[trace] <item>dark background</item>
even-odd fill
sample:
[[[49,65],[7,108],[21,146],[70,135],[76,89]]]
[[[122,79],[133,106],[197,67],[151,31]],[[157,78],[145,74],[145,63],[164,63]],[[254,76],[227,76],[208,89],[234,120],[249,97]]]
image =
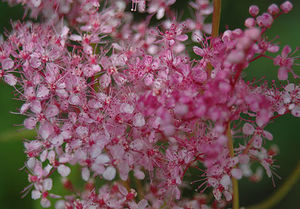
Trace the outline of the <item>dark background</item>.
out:
[[[20,104],[14,97],[12,93],[13,89],[0,82],[0,170],[0,209],[33,209],[40,208],[39,201],[33,201],[28,194],[23,200],[20,193],[28,184],[26,171],[18,169],[23,167],[25,158],[22,137],[16,137],[9,139],[6,137],[8,133],[14,133],[22,128],[14,125],[22,124],[23,118],[18,115],[11,114],[10,112],[16,111]],[[300,119],[287,116],[276,119],[275,123],[269,125],[268,129],[273,133],[274,141],[280,148],[280,154],[277,158],[277,163],[280,167],[277,172],[282,177],[282,181],[275,177],[276,188],[273,187],[271,179],[264,177],[263,181],[255,184],[246,180],[240,181],[240,201],[242,206],[252,205],[263,200],[273,193],[286,179],[300,160],[300,126]],[[277,41],[284,45],[289,44],[294,49],[300,45],[300,1],[292,1],[294,7],[293,11],[286,15],[282,15],[274,24],[268,34],[271,40],[277,35],[280,35]],[[267,7],[274,1],[268,0],[223,0],[221,27],[221,32],[226,28],[233,29],[237,27],[243,28],[244,19],[248,17],[248,7],[252,4],[260,5],[261,11],[266,11]],[[23,16],[23,9],[19,6],[11,8],[6,3],[0,2],[0,34],[10,30],[10,20],[21,20]],[[276,79],[277,74],[277,68],[272,65],[270,60],[254,62],[248,70],[246,79],[259,78],[265,75],[268,80]],[[300,208],[300,180],[287,195],[274,209],[296,209]],[[184,8],[186,0],[177,0],[176,8]],[[300,76],[300,68],[295,68],[295,72]],[[284,1],[275,1],[279,4]],[[296,55],[300,55],[299,51]]]

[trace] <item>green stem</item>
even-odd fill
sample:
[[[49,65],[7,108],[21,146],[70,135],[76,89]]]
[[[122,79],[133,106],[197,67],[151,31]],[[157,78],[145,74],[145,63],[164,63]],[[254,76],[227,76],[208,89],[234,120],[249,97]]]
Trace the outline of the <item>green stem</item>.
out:
[[[238,180],[236,178],[232,177],[231,177],[233,193],[233,201],[232,205],[233,209],[239,209],[239,197]],[[228,124],[227,133],[228,143],[228,147],[231,159],[232,158],[234,157],[234,150],[232,137],[230,125],[230,121]]]
[[[36,132],[33,130],[27,130],[21,131],[15,130],[11,130],[3,133],[0,133],[0,141],[8,141],[18,139],[31,138],[35,136],[36,136]]]
[[[267,209],[271,208],[281,201],[288,193],[295,184],[296,184],[300,177],[300,161],[299,161],[297,166],[287,179],[273,195],[263,202],[256,205],[250,206],[245,209]]]

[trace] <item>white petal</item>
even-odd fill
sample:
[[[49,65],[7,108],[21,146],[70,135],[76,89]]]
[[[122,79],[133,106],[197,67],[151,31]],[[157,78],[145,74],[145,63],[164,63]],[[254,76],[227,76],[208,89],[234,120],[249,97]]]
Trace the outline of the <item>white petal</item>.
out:
[[[48,191],[52,189],[52,184],[53,186],[52,179],[50,178],[48,178],[44,180],[43,184],[44,190],[47,190]]]
[[[88,180],[90,176],[90,172],[88,168],[84,167],[82,170],[81,175],[83,180],[88,181]]]
[[[245,123],[242,129],[244,134],[248,135],[252,135],[254,133],[255,129],[251,124],[247,123]]]
[[[110,181],[114,179],[116,175],[116,170],[113,166],[109,166],[104,172],[103,174],[103,178]]]
[[[135,115],[133,119],[133,125],[137,127],[141,127],[145,125],[145,121],[144,116],[140,113],[139,113]]]
[[[51,205],[50,201],[46,198],[42,198],[40,204],[41,202],[41,206],[44,208],[47,208],[51,206]]]
[[[65,209],[65,201],[63,200],[58,200],[55,204],[55,209]]]
[[[31,4],[32,3],[34,7],[39,7],[41,3],[41,0],[31,0]]]
[[[110,158],[105,154],[101,154],[96,158],[95,162],[98,164],[104,164],[109,162],[110,160]]]
[[[11,86],[15,86],[17,82],[17,78],[12,74],[8,74],[4,76],[4,80],[7,84]]]
[[[31,194],[32,199],[34,199],[35,200],[40,198],[41,196],[41,192],[37,190],[33,190]]]
[[[124,103],[122,104],[121,104],[120,108],[120,112],[123,113],[129,113],[129,114],[133,113],[134,109],[134,107],[133,106],[129,104]]]
[[[14,61],[12,59],[8,58],[5,59],[1,61],[2,67],[2,69],[7,70],[13,68],[14,64]]]
[[[229,176],[228,175],[224,175],[221,180],[220,182],[224,187],[228,187],[226,186],[230,185],[231,181]]]
[[[61,176],[65,177],[69,175],[71,171],[72,170],[68,167],[62,164],[63,165],[59,165],[58,168],[58,172]]]
[[[48,88],[46,86],[42,85],[38,88],[37,95],[35,95],[39,98],[41,98],[47,96],[48,96],[49,92],[50,92]]]
[[[81,36],[76,34],[71,34],[73,35],[70,35],[69,39],[73,41],[82,41],[82,37]]]
[[[134,175],[137,179],[141,180],[145,178],[145,175],[143,171],[139,170],[134,170]]]
[[[27,164],[27,165],[29,169],[33,169],[35,165],[36,161],[36,159],[32,157],[28,159]]]
[[[156,16],[157,19],[159,19],[163,18],[165,11],[166,10],[162,7],[158,9]]]

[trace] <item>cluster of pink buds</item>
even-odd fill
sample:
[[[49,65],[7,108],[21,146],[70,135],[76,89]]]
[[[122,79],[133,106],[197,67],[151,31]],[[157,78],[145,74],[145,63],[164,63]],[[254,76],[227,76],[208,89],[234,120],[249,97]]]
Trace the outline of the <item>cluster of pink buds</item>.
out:
[[[265,129],[268,124],[281,115],[290,114],[300,118],[300,83],[284,82],[277,88],[274,82],[270,88],[266,82],[259,85],[243,80],[243,72],[251,63],[260,58],[271,59],[278,70],[278,79],[285,82],[291,74],[297,82],[298,77],[292,68],[297,60],[290,46],[281,46],[266,37],[265,32],[279,16],[290,11],[294,6],[288,1],[279,6],[273,4],[261,15],[257,6],[249,7],[250,16],[245,22],[246,29],[227,30],[218,37],[210,36],[213,25],[204,20],[214,11],[210,0],[198,0],[187,3],[195,19],[176,20],[176,13],[170,8],[176,0],[112,0],[108,1],[88,0],[6,0],[11,4],[22,3],[32,18],[40,17],[41,23],[15,22],[12,30],[0,44],[0,78],[14,89],[23,103],[18,112],[26,117],[23,127],[36,130],[37,136],[24,142],[27,159],[25,164],[30,184],[24,191],[31,192],[32,199],[39,199],[44,208],[54,204],[57,209],[90,209],[105,208],[156,209],[165,207],[174,209],[187,208],[225,208],[234,198],[233,179],[249,178],[252,182],[262,179],[262,167],[271,178],[274,158],[278,151],[276,147],[266,148],[265,141],[273,140],[272,134]],[[196,171],[200,173],[196,190],[190,198],[182,197],[182,188],[193,189],[188,176]],[[63,184],[68,194],[54,194],[52,184]],[[79,173],[85,185],[81,187],[71,180],[70,173]],[[147,14],[143,21],[134,20],[134,11]],[[202,194],[207,188],[212,188],[213,200]],[[193,55],[189,56],[186,44],[193,41]],[[62,182],[52,181],[57,172],[61,176]],[[158,27],[149,23],[153,17],[159,21]],[[233,146],[232,142],[241,137],[245,140]],[[255,170],[251,166],[254,162],[262,165]]]

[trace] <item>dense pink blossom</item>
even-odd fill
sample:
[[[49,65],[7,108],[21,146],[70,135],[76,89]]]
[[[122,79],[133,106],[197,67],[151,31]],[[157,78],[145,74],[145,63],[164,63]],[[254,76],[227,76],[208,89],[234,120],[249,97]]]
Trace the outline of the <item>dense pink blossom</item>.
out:
[[[96,1],[92,0],[72,1],[25,1],[7,1],[12,4],[23,3],[31,17],[42,16],[42,23],[14,22],[12,31],[0,45],[0,78],[15,89],[23,103],[19,110],[25,117],[24,128],[37,130],[37,138],[25,140],[25,152],[28,158],[25,164],[28,171],[32,199],[40,199],[42,207],[50,207],[50,198],[58,199],[55,208],[130,208],[134,209],[159,208],[166,204],[173,208],[206,208],[209,203],[205,195],[196,194],[191,200],[182,197],[181,188],[187,185],[186,174],[193,169],[201,170],[199,192],[212,187],[215,208],[224,208],[232,199],[232,177],[237,179],[246,178],[256,181],[261,178],[261,170],[252,171],[251,164],[257,161],[270,177],[276,149],[264,147],[264,141],[273,139],[273,135],[264,128],[278,116],[289,113],[300,118],[300,84],[292,82],[269,88],[266,82],[259,86],[243,79],[244,70],[258,58],[265,57],[273,60],[275,66],[279,66],[278,80],[288,80],[288,71],[298,78],[292,69],[296,60],[291,53],[292,49],[288,46],[283,47],[281,54],[277,54],[281,46],[268,40],[264,32],[269,29],[279,14],[286,13],[292,9],[291,2],[285,2],[279,7],[273,4],[260,16],[258,6],[249,7],[250,16],[245,22],[246,29],[227,30],[217,38],[210,37],[211,24],[204,22],[205,18],[212,13],[212,5],[207,0],[198,0],[189,4],[197,19],[176,20],[170,6],[176,1],[153,0],[149,1],[135,0],[131,2],[133,11],[150,13],[144,22],[134,21],[132,12],[126,9],[127,1]],[[64,187],[74,194],[67,196],[52,193],[52,175],[55,171],[62,177]],[[80,175],[86,186],[79,192],[75,192],[72,182],[67,177],[76,170],[76,165],[80,167]],[[235,157],[231,156],[227,145],[229,138],[227,130],[231,123],[233,139],[243,136],[244,141],[235,148]],[[131,174],[137,179],[143,181],[145,197],[138,197],[138,190],[121,184],[131,179]],[[190,41],[188,33],[192,34],[194,59],[187,53],[185,42]],[[153,14],[163,22],[159,27],[152,26],[149,22]],[[99,187],[95,182],[99,178],[107,184]],[[168,198],[168,204],[162,200]]]

